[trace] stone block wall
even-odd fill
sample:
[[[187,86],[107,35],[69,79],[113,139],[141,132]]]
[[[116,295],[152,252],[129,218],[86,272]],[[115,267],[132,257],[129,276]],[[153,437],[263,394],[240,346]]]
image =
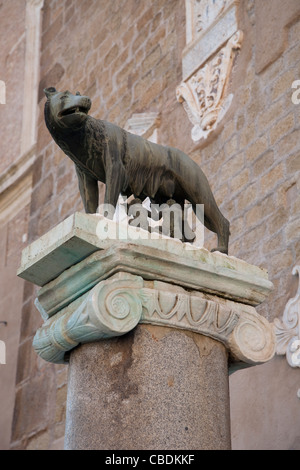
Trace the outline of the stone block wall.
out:
[[[161,124],[158,130],[158,142],[179,148],[188,153],[199,163],[206,174],[223,213],[231,222],[230,254],[267,269],[275,288],[268,301],[258,310],[271,321],[282,313],[287,300],[295,294],[296,282],[290,271],[300,258],[299,214],[300,106],[292,103],[292,82],[300,78],[300,9],[298,0],[270,0],[274,5],[270,16],[265,13],[265,0],[240,0],[239,27],[244,33],[243,45],[234,62],[228,92],[235,94],[232,106],[216,130],[207,139],[196,144],[190,139],[191,125],[181,104],[176,101],[175,89],[182,79],[181,56],[185,43],[185,10],[183,0],[173,0],[45,0],[42,15],[40,81],[38,102],[39,110],[37,149],[37,159],[33,167],[32,194],[28,218],[28,243],[36,239],[75,211],[83,209],[78,190],[74,166],[51,139],[43,120],[44,95],[42,89],[48,86],[89,95],[93,101],[91,115],[123,126],[133,113],[153,111],[160,113]],[[34,333],[42,322],[33,304],[37,289],[25,282],[16,383],[16,395],[11,444],[12,449],[63,449],[67,366],[54,366],[37,358],[31,346]],[[235,373],[230,380],[233,448],[249,449],[262,448],[294,448],[300,429],[296,418],[298,411],[296,371],[288,367],[284,358],[276,357],[271,363]],[[209,248],[216,244],[211,234],[206,233],[205,247]],[[289,404],[289,413],[281,414],[282,396]]]

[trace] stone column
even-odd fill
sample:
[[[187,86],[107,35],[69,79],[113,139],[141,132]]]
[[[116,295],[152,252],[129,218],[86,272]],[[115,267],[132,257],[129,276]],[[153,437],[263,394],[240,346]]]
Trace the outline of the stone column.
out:
[[[65,443],[66,449],[230,449],[230,431],[227,356],[225,347],[220,343],[208,337],[178,329],[149,325],[138,325],[133,331],[122,337],[83,345],[73,351],[70,356],[70,366],[68,390],[66,438]],[[94,358],[92,367],[90,358]]]
[[[230,449],[230,429],[228,373],[238,368],[263,363],[272,358],[275,350],[273,327],[254,308],[266,298],[272,287],[265,271],[232,257],[183,244],[179,241],[160,236],[155,240],[136,237],[137,229],[127,229],[126,238],[122,238],[122,230],[114,231],[118,225],[109,221],[103,232],[103,219],[99,216],[76,213],[24,250],[19,275],[41,286],[35,303],[45,322],[36,334],[33,343],[34,349],[45,360],[56,363],[69,362],[69,376],[65,444],[65,449],[85,449],[128,450],[153,449],[172,450]],[[117,239],[110,238],[112,233],[118,233]],[[102,237],[107,232],[110,237]]]

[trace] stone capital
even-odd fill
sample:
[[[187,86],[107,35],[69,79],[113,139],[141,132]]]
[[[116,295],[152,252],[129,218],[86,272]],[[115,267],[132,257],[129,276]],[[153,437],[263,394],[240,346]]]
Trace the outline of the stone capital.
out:
[[[36,333],[33,344],[35,350],[45,360],[57,363],[64,362],[66,353],[79,344],[123,335],[129,332],[139,323],[144,323],[195,332],[212,338],[223,343],[227,347],[231,362],[243,362],[250,365],[268,361],[274,355],[274,342],[272,326],[250,306],[198,292],[190,292],[180,287],[161,282],[144,281],[142,277],[119,271],[108,279],[101,281],[88,292],[48,319]]]
[[[20,276],[42,285],[35,303],[45,322],[36,334],[33,343],[34,349],[45,360],[56,363],[64,363],[70,351],[80,344],[123,335],[135,328],[138,323],[149,324],[189,331],[213,338],[225,345],[231,362],[237,367],[262,363],[271,359],[275,351],[275,339],[273,327],[267,320],[256,312],[255,307],[265,299],[272,286],[265,271],[232,257],[218,253],[210,253],[203,248],[192,249],[182,242],[162,236],[156,240],[135,239],[125,240],[100,239],[97,235],[97,222],[103,219],[96,215],[76,214],[30,245],[23,253],[22,265],[19,271]]]

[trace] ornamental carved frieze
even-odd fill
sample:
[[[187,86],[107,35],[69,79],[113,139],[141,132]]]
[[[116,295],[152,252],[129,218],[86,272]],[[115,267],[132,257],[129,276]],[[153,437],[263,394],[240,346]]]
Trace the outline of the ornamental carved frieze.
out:
[[[276,353],[279,355],[286,355],[287,362],[292,367],[300,367],[300,266],[294,266],[292,273],[294,275],[298,275],[298,281],[299,283],[296,295],[287,302],[281,319],[277,318],[274,321],[275,333],[277,342],[276,345]]]
[[[176,94],[177,99],[183,106],[191,122],[194,126],[191,133],[193,141],[198,141],[202,138],[206,138],[214,130],[231,105],[233,94],[226,95],[227,86],[236,51],[240,49],[243,37],[242,31],[238,31],[229,39],[226,45],[217,54],[195,73],[177,87]]]

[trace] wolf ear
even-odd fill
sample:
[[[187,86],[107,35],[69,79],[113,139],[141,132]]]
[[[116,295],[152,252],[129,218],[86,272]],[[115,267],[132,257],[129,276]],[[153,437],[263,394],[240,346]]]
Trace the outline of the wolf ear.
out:
[[[46,88],[43,90],[47,98],[51,98],[49,97],[57,92],[56,88],[52,87],[48,87],[50,88]]]

